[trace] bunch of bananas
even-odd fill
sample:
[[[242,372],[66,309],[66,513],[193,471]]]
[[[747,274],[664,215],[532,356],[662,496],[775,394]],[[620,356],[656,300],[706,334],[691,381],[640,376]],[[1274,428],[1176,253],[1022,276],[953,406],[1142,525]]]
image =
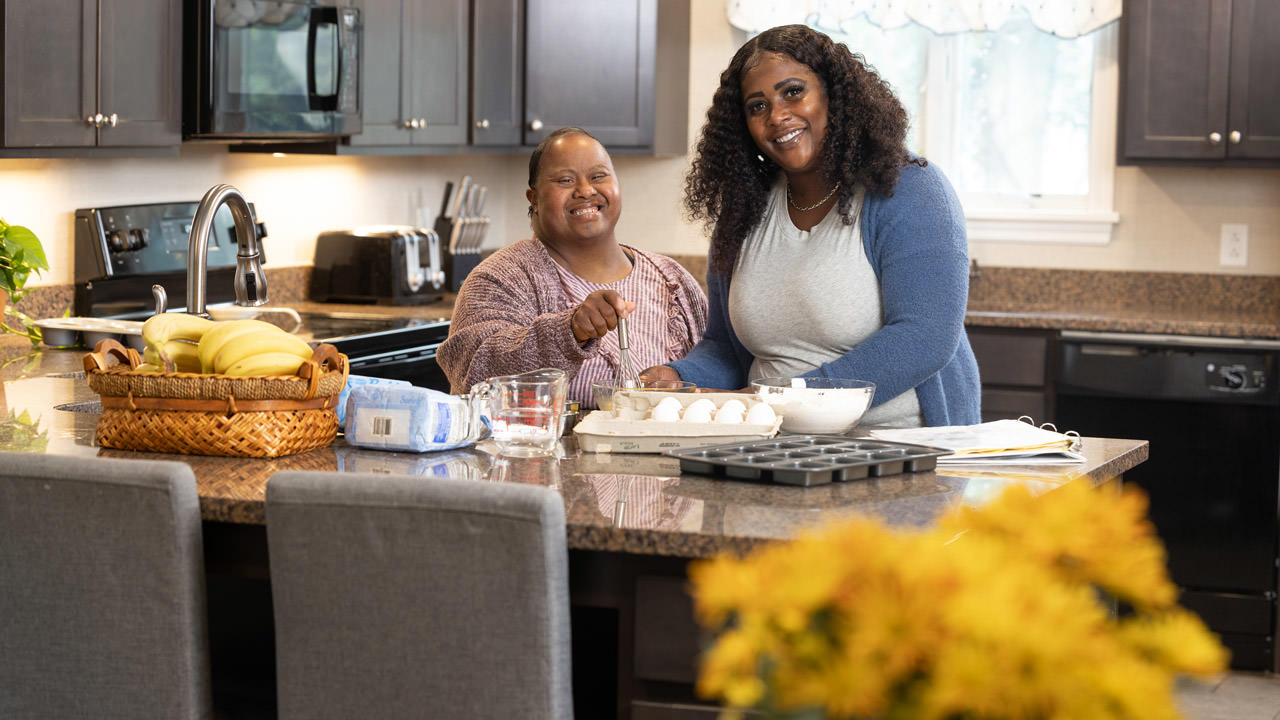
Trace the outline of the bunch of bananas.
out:
[[[214,373],[237,376],[295,375],[302,363],[312,356],[312,348],[303,340],[270,323],[253,319],[213,321],[194,315],[177,312],[157,314],[145,321],[141,331],[145,347],[142,364],[135,369],[146,372],[171,372]]]

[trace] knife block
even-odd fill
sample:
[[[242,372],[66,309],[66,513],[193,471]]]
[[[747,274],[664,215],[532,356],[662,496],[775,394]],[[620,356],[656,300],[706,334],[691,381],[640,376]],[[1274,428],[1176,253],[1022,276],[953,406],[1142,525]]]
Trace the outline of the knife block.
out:
[[[456,219],[441,216],[436,219],[435,230],[441,239],[441,243],[446,284],[449,290],[455,293],[459,291],[466,277],[479,263],[482,257],[478,250],[453,253],[448,246]]]

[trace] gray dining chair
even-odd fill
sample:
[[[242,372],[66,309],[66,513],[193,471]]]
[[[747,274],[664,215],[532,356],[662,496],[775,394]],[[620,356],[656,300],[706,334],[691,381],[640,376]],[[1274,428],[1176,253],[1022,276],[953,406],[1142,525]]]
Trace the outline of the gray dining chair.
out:
[[[0,453],[0,718],[208,718],[212,714],[200,511],[195,479],[189,466],[180,462],[8,453]]]
[[[280,718],[507,718],[563,720],[573,717],[566,536],[563,502],[557,492],[538,486],[403,475],[297,471],[274,474],[266,488],[266,519],[276,636],[278,709]]]

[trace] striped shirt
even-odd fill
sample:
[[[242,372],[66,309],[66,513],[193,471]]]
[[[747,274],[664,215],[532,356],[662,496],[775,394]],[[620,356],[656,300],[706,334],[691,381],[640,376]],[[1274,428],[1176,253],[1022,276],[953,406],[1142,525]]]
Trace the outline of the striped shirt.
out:
[[[603,372],[597,377],[615,377],[617,364],[617,333],[579,345],[572,334],[571,319],[580,301],[572,299],[561,270],[538,239],[522,239],[502,248],[483,261],[468,275],[455,301],[448,337],[437,350],[437,361],[451,381],[451,393],[462,394],[484,379],[547,367],[563,368],[572,383],[587,362],[602,362]],[[637,265],[627,277],[615,284],[625,299],[639,302],[642,307],[654,307],[653,298],[657,297],[660,321],[655,323],[647,310],[628,323],[635,365],[640,369],[684,356],[702,336],[706,326],[707,308],[706,296],[690,273],[667,256],[625,246]],[[573,384],[567,398],[585,408],[595,407],[588,382]],[[613,345],[603,361],[596,361],[607,343]]]
[[[670,304],[669,292],[662,276],[654,264],[639,254],[632,253],[634,264],[631,273],[618,281],[601,284],[585,280],[557,264],[559,277],[573,305],[579,305],[593,292],[606,289],[615,290],[624,300],[636,302],[636,308],[627,319],[632,368],[635,372],[677,359],[667,341],[667,309]],[[619,376],[620,354],[617,330],[600,339],[600,352],[583,363],[579,371],[569,382],[568,397],[581,399],[591,396],[593,383],[606,383]]]

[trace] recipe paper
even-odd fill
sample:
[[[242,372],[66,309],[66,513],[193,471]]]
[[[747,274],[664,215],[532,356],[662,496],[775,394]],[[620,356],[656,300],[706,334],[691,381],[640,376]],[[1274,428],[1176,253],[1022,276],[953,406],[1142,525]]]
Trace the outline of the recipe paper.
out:
[[[1075,433],[1062,433],[1019,420],[999,420],[975,425],[910,428],[884,428],[868,429],[865,434],[873,439],[928,445],[951,450],[952,454],[939,457],[938,463],[996,463],[1041,465],[1085,462],[1085,457],[1078,452],[1079,438]]]

